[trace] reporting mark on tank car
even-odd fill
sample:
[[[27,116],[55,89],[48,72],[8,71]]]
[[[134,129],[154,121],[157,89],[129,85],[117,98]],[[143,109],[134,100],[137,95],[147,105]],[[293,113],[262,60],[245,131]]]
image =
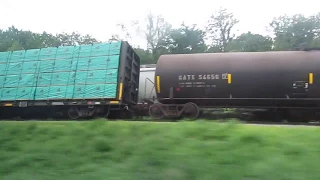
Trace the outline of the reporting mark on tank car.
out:
[[[191,74],[179,75],[178,78],[179,81],[183,81],[198,80],[217,80],[221,78],[222,79],[228,79],[228,73],[224,73],[220,74],[201,74],[197,75]]]

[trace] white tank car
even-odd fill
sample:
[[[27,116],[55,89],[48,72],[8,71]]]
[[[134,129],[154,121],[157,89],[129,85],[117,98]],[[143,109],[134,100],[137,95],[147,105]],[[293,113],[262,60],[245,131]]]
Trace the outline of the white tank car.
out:
[[[139,96],[138,103],[141,103],[146,99],[153,101],[152,99],[153,97],[156,98],[156,95],[154,81],[154,77],[156,68],[156,64],[148,64],[146,65],[141,65],[140,68],[139,88]]]

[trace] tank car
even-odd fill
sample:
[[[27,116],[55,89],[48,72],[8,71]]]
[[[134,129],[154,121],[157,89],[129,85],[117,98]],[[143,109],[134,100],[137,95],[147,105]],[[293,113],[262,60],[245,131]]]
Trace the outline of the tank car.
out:
[[[154,81],[154,77],[156,66],[156,64],[148,64],[144,65],[141,65],[140,68],[139,86],[138,95],[138,103],[134,106],[132,106],[132,112],[137,116],[148,116],[148,110],[151,104],[155,102],[157,102],[155,98],[156,97],[155,90]]]
[[[142,103],[156,97],[154,83],[154,76],[156,68],[156,64],[149,64],[145,65],[141,65],[140,68],[139,88],[139,92],[138,103]]]
[[[282,51],[260,52],[239,52],[217,53],[185,54],[163,55],[158,60],[155,73],[155,86],[157,98],[159,102],[152,105],[149,110],[149,113],[152,118],[159,119],[165,117],[178,117],[197,118],[199,114],[199,107],[223,107],[246,108],[285,108],[289,109],[296,108],[313,108],[318,107],[320,98],[320,88],[318,82],[320,78],[320,50],[311,50],[309,51]]]

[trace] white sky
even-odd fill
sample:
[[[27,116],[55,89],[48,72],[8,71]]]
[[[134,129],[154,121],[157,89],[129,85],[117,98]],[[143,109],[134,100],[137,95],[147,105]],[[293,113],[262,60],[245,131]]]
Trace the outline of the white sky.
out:
[[[311,15],[320,12],[320,0],[269,0],[265,1],[257,0],[199,0],[187,2],[186,0],[88,0],[0,0],[0,29],[4,29],[13,25],[20,29],[29,30],[36,32],[41,32],[46,31],[50,33],[68,32],[77,31],[83,34],[89,34],[102,41],[107,41],[113,33],[118,33],[117,23],[129,23],[133,20],[143,20],[149,11],[158,14],[162,14],[169,23],[176,27],[184,21],[188,24],[197,24],[202,28],[208,20],[211,14],[221,6],[225,7],[231,12],[233,12],[235,17],[240,20],[239,24],[235,27],[239,33],[250,31],[256,33],[267,35],[266,27],[273,17],[286,14],[290,15],[300,13],[307,15]],[[138,45],[145,47],[145,42],[140,39],[133,39],[128,42],[133,45]]]

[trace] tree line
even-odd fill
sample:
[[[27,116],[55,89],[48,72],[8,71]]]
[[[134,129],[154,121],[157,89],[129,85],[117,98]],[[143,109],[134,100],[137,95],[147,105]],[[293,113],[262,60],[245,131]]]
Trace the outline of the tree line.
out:
[[[134,46],[135,50],[141,58],[142,64],[155,63],[161,54],[167,54],[219,52],[246,52],[294,50],[304,47],[320,47],[320,12],[314,15],[308,16],[297,14],[292,16],[284,15],[273,18],[268,25],[271,32],[273,33],[274,37],[266,36],[249,32],[243,33],[235,37],[235,27],[240,21],[230,12],[226,8],[221,7],[209,17],[206,27],[202,29],[193,24],[189,26],[182,23],[180,27],[174,28],[160,15],[148,14],[143,25],[137,21],[132,22],[132,24],[117,24],[123,35],[117,34],[112,35],[109,41],[122,40],[126,40],[133,44],[129,39],[133,36],[140,36],[147,41],[147,49]],[[76,45],[101,42],[89,35],[81,35],[75,32],[69,34],[63,33],[53,35],[46,32],[40,33],[36,33],[29,31],[19,30],[13,26],[5,30],[0,30],[0,51],[27,49],[66,45]],[[128,31],[129,27],[134,29],[134,31]]]

